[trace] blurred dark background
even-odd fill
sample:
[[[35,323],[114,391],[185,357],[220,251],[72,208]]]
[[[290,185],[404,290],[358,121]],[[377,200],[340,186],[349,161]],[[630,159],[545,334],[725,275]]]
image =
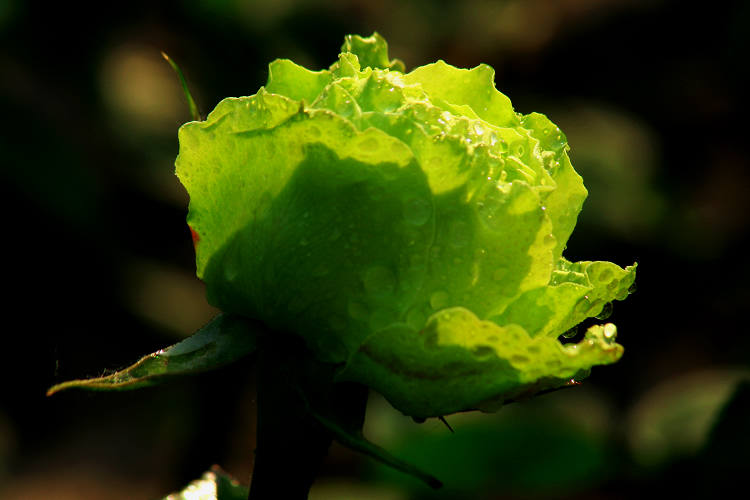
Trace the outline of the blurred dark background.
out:
[[[750,469],[746,403],[750,342],[746,325],[750,272],[747,256],[750,184],[746,95],[749,82],[750,3],[725,1],[710,4],[660,0],[275,1],[208,0],[116,3],[94,10],[62,2],[0,0],[0,199],[3,205],[4,314],[0,368],[0,497],[6,499],[149,499],[177,490],[216,462],[245,483],[252,467],[255,425],[253,360],[172,385],[127,393],[65,393],[45,399],[45,388],[62,380],[102,374],[185,337],[214,315],[194,274],[193,251],[185,217],[188,198],[173,174],[177,128],[190,117],[176,77],[160,55],[162,49],[180,64],[204,116],[224,97],[254,94],[265,82],[268,62],[280,56],[319,70],[334,61],[345,34],[380,32],[409,69],[441,58],[460,68],[487,62],[497,70],[496,83],[521,113],[544,112],[568,134],[574,164],[591,192],[566,255],[573,260],[610,260],[624,266],[638,261],[637,292],[613,308],[625,354],[617,365],[598,368],[582,386],[510,406],[493,415],[475,414],[447,417],[457,432],[451,435],[438,421],[417,425],[373,396],[365,432],[371,439],[439,476],[447,488],[436,496],[418,484],[335,445],[312,493],[317,499],[528,498],[627,498],[642,492],[711,496]]]

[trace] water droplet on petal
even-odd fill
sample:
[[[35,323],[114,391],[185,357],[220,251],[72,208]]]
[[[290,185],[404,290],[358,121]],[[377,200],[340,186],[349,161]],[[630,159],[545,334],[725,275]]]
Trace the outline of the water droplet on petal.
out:
[[[603,336],[606,342],[611,343],[615,341],[617,334],[617,330],[616,326],[612,323],[606,323],[603,328]]]
[[[613,304],[610,302],[606,302],[608,303],[605,303],[600,313],[595,316],[596,319],[601,320],[605,320],[609,318],[612,314],[613,310]]]
[[[511,153],[518,157],[522,157],[526,151],[526,147],[522,141],[517,141],[512,144],[511,149]]]
[[[314,126],[313,127],[309,127],[307,131],[309,135],[313,138],[318,138],[321,136],[321,132],[319,128],[318,128]]]
[[[373,152],[379,149],[380,145],[376,139],[372,137],[369,137],[361,141],[359,144],[358,144],[361,150],[367,152]]]
[[[609,269],[605,269],[599,274],[598,279],[599,281],[604,283],[608,282],[612,279],[613,275],[613,272]]]
[[[510,361],[515,364],[524,364],[529,362],[531,360],[527,357],[519,354],[514,354],[516,355],[511,356]]]
[[[562,334],[561,335],[562,338],[569,339],[574,337],[579,334],[578,333],[578,326],[576,325],[571,328]]]
[[[606,302],[602,299],[596,299],[592,301],[591,300],[588,308],[585,312],[587,316],[591,316],[596,317],[598,311],[602,311],[602,310]]]
[[[404,207],[404,216],[407,223],[417,226],[423,225],[430,219],[432,212],[431,204],[425,199],[421,198],[416,198],[407,202]]]
[[[490,346],[484,345],[480,345],[472,348],[472,354],[477,357],[481,358],[486,357],[490,355],[495,353],[494,349]]]

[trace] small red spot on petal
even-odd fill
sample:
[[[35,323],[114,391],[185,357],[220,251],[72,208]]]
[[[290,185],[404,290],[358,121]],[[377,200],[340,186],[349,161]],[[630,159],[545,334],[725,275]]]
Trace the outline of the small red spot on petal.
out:
[[[189,226],[194,247],[197,247],[197,245],[200,239],[200,237],[196,231],[190,226]]]

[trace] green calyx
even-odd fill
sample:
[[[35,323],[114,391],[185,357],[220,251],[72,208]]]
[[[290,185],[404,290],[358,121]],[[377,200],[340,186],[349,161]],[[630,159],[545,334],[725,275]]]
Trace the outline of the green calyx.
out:
[[[341,364],[339,379],[364,383],[383,393],[401,412],[421,418],[475,408],[490,410],[519,395],[561,386],[586,373],[594,365],[615,362],[623,350],[614,340],[614,325],[592,327],[580,343],[563,346],[556,338],[588,317],[599,316],[606,304],[626,297],[635,277],[635,265],[624,269],[607,262],[569,262],[561,256],[587,193],[569,160],[566,137],[543,114],[515,114],[508,98],[494,88],[494,70],[485,64],[466,71],[439,61],[405,73],[402,62],[389,59],[386,41],[376,33],[372,37],[347,36],[337,61],[328,70],[310,71],[286,59],[270,63],[268,84],[252,96],[222,100],[204,122],[191,122],[181,127],[177,174],[191,196],[188,222],[195,234],[197,274],[205,281],[210,302],[223,310],[261,321],[271,328],[298,333],[321,361]]]

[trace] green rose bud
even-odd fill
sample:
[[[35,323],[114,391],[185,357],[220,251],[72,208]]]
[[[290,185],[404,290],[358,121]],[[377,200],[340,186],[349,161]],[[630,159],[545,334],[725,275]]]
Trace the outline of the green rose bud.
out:
[[[206,282],[209,301],[223,310],[263,321],[271,328],[298,333],[321,361],[341,364],[339,379],[361,382],[382,393],[400,411],[419,418],[472,409],[493,410],[508,399],[560,386],[585,375],[592,365],[615,362],[623,353],[613,324],[591,327],[579,344],[562,345],[557,337],[587,318],[598,315],[609,302],[626,298],[635,276],[635,265],[624,269],[607,262],[569,262],[561,256],[587,193],[569,160],[565,135],[542,114],[515,114],[508,98],[494,88],[494,70],[485,64],[466,71],[439,61],[405,73],[401,61],[389,60],[386,42],[377,33],[370,37],[347,36],[338,59],[328,70],[310,71],[285,59],[270,63],[268,83],[253,96],[223,99],[205,121],[187,123],[180,129],[177,174],[191,196],[188,220],[196,240],[197,275]]]

